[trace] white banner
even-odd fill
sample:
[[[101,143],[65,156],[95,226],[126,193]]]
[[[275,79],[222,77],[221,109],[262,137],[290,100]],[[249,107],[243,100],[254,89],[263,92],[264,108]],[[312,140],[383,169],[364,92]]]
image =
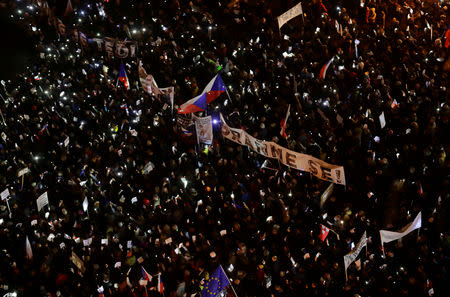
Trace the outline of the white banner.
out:
[[[347,269],[352,262],[357,258],[360,252],[367,244],[367,241],[366,230],[356,246],[351,252],[344,256],[344,262],[345,270],[347,270]]]
[[[323,161],[312,156],[292,151],[275,143],[256,139],[241,129],[231,128],[225,122],[221,113],[222,128],[221,130],[223,137],[224,137],[239,144],[247,146],[254,151],[266,157],[277,159],[286,166],[299,170],[308,172],[320,179],[339,184],[346,185],[345,178],[344,167],[330,164]]]
[[[48,196],[47,192],[44,192],[37,200],[37,204],[38,212],[44,207],[47,205],[49,205]]]
[[[286,23],[290,20],[294,18],[299,15],[303,14],[301,2],[295,6],[290,9],[281,15],[277,17],[278,21],[279,29]]]
[[[421,226],[422,221],[421,212],[419,212],[419,213],[416,217],[413,222],[407,225],[398,232],[389,231],[385,230],[380,230],[380,234],[381,240],[382,245],[389,242],[400,239],[414,230],[420,228]]]
[[[196,129],[197,139],[198,143],[211,144],[212,144],[213,138],[212,120],[211,116],[203,117],[198,117],[194,116],[194,120]]]
[[[93,38],[92,41],[96,43],[99,51],[101,52],[104,51],[106,52],[108,57],[110,58],[114,56],[117,58],[125,58],[130,57],[132,58],[136,56],[136,42],[132,41],[120,41],[120,40],[108,37],[102,38]]]

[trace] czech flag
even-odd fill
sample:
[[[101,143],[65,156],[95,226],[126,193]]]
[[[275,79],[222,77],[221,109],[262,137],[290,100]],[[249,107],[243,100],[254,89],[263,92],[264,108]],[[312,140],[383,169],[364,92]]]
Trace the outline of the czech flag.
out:
[[[152,276],[149,274],[147,274],[149,273],[145,270],[146,269],[141,266],[142,275],[142,279],[146,280],[150,282],[152,280]]]
[[[207,104],[213,101],[219,97],[222,93],[226,91],[226,87],[218,73],[208,84],[205,88],[201,94],[186,102],[179,107],[178,112],[180,114],[185,114],[197,112],[201,111],[205,111],[207,108]]]
[[[325,79],[326,74],[327,70],[332,62],[333,62],[334,58],[334,57],[328,61],[321,69],[320,71],[319,78],[324,79]]]
[[[163,294],[164,290],[163,282],[161,280],[161,274],[158,274],[158,280],[157,289],[160,294]]]
[[[119,74],[117,83],[116,86],[120,80],[124,85],[124,86],[128,91],[130,88],[130,86],[128,78],[123,63],[121,63],[120,66]]]

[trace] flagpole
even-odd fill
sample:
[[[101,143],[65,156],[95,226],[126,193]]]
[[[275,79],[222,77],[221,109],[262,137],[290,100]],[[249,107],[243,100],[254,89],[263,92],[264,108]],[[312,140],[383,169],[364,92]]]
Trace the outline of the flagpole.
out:
[[[346,268],[345,271],[346,283],[348,281],[347,270]]]
[[[237,293],[235,291],[231,281],[229,279],[222,266],[220,265],[219,265],[227,279],[228,280],[231,287],[236,297],[238,297]]]

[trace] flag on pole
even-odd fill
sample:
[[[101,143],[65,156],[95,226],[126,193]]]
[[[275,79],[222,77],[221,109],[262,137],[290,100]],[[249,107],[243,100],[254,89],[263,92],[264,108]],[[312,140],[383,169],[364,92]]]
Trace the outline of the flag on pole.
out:
[[[29,261],[30,260],[33,258],[33,254],[30,242],[29,241],[28,236],[26,236],[26,257]]]
[[[201,297],[214,297],[219,296],[219,295],[229,284],[228,278],[223,270],[223,269],[220,264],[219,266],[209,278],[210,279],[206,280],[205,284],[202,291],[201,292]]]
[[[146,271],[144,267],[141,266],[142,278],[142,279],[146,280],[150,282],[152,280],[152,276]]]
[[[116,84],[117,87],[119,81],[121,81],[123,84],[126,90],[129,90],[130,88],[129,82],[124,65],[121,61],[119,73],[118,80]]]
[[[350,265],[358,256],[360,252],[367,244],[367,241],[366,230],[363,235],[359,241],[354,249],[350,252],[344,256],[344,262],[345,272],[347,269]]]
[[[326,73],[329,67],[333,61],[334,59],[334,57],[332,58],[322,67],[320,71],[319,78],[324,79],[325,79]]]
[[[161,280],[161,273],[159,273],[158,276],[158,280],[157,289],[160,294],[163,294],[164,290],[164,286],[162,281]]]
[[[322,224],[321,223],[321,228],[320,239],[323,241],[325,241],[326,238],[330,230],[330,229],[325,226]]]
[[[419,228],[421,227],[422,219],[421,212],[419,212],[419,213],[416,217],[413,222],[407,225],[398,232],[396,232],[385,230],[380,230],[381,243],[384,245],[384,243],[388,243],[392,241],[400,239],[414,230]]]
[[[331,183],[323,193],[321,196],[320,205],[321,209],[322,208],[324,204],[329,197],[332,193],[334,188],[334,183]]]
[[[219,97],[222,93],[226,91],[226,87],[218,73],[208,84],[205,88],[201,94],[193,98],[181,105],[177,112],[180,114],[184,114],[197,112],[201,111],[205,111],[207,108],[207,104],[213,101]]]
[[[289,103],[286,115],[284,119],[282,119],[281,124],[280,122],[281,128],[280,134],[283,138],[287,139],[287,135],[285,129],[286,131],[287,121],[288,120],[290,113],[290,105]]]

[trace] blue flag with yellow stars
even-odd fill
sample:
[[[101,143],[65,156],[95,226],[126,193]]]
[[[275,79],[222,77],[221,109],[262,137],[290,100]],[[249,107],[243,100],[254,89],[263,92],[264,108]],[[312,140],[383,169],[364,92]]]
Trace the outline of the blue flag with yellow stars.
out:
[[[201,297],[213,297],[218,296],[219,293],[224,290],[229,283],[228,279],[220,264],[219,266],[206,282],[201,293]]]

